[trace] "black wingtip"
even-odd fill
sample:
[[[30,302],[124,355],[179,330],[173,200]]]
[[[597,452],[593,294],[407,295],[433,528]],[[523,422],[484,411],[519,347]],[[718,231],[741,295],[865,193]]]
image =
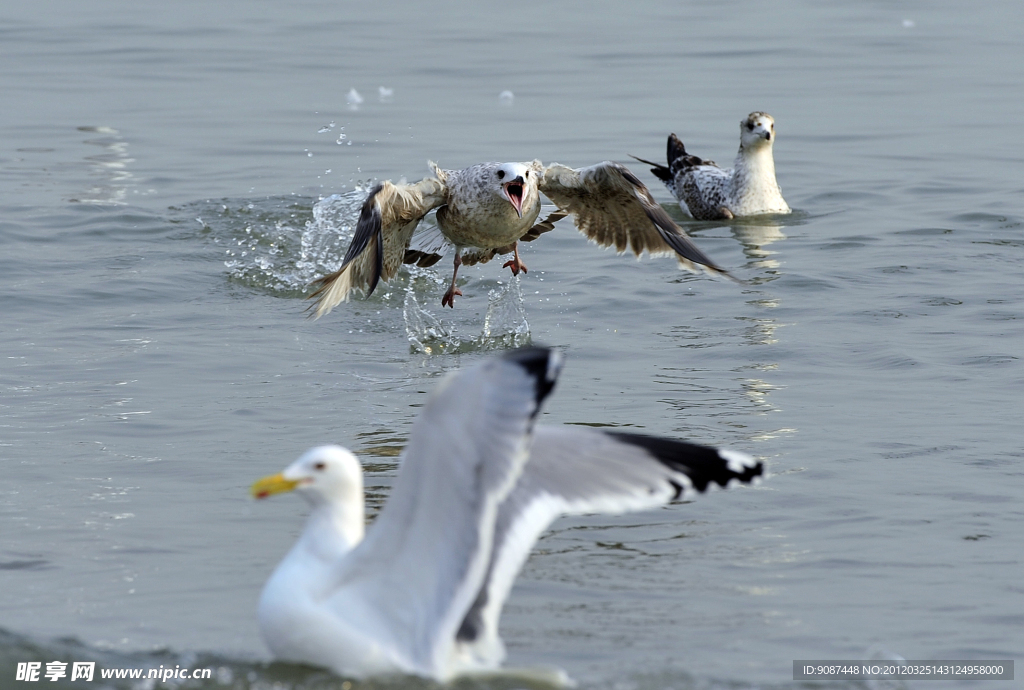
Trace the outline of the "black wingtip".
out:
[[[731,277],[725,269],[719,266],[701,251],[659,204],[645,205],[645,213],[656,227],[663,240],[681,257],[693,263],[704,266],[716,273]]]
[[[370,286],[367,292],[367,296],[372,294],[381,276],[383,268],[383,254],[382,219],[380,209],[376,202],[376,196],[383,188],[383,182],[372,189],[363,204],[353,237],[339,270],[342,270],[365,251],[372,240],[376,251],[376,260]]]
[[[672,439],[645,435],[617,432],[606,432],[621,442],[641,447],[661,463],[672,469],[685,474],[696,491],[703,492],[712,484],[725,488],[733,481],[748,484],[766,475],[764,463],[740,452],[700,445]],[[676,499],[683,494],[684,487],[676,482]]]
[[[541,347],[528,347],[513,351],[503,356],[504,360],[517,364],[523,368],[535,381],[537,410],[553,389],[562,365],[563,357],[561,353],[553,348]]]
[[[372,295],[382,275],[383,269],[383,234],[381,228],[382,224],[379,210],[375,206],[374,211],[374,217],[377,227],[377,231],[375,235],[375,251],[376,257],[372,279],[367,293],[367,297]]]

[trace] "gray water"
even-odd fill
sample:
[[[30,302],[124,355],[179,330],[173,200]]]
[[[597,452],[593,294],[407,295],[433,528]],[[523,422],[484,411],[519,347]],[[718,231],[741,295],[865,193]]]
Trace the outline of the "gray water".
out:
[[[793,659],[1024,659],[1022,428],[1024,252],[1020,99],[1024,82],[1020,3],[870,2],[590,3],[584,11],[568,3],[135,2],[42,0],[0,7],[0,459],[0,687],[32,687],[13,680],[17,661],[96,660],[101,667],[200,666],[218,669],[205,687],[270,688],[339,687],[342,682],[312,669],[270,664],[253,613],[261,586],[300,529],[305,506],[293,496],[252,503],[246,487],[315,444],[334,441],[352,447],[366,462],[371,510],[386,496],[411,424],[439,375],[525,341],[564,348],[568,364],[543,421],[625,428],[737,448],[771,462],[769,482],[644,514],[561,520],[542,538],[513,591],[501,623],[511,666],[558,666],[587,687],[643,690],[790,686]],[[305,283],[346,247],[346,212],[372,180],[425,177],[428,158],[452,169],[486,160],[533,160],[581,166],[609,159],[629,164],[710,256],[748,284],[686,274],[666,259],[636,261],[590,245],[567,221],[523,250],[530,272],[515,284],[496,262],[467,269],[455,311],[439,307],[448,260],[313,321],[305,319]],[[700,223],[684,220],[667,191],[628,153],[660,160],[668,132],[677,132],[694,153],[726,163],[735,155],[740,118],[761,109],[776,117],[778,179],[795,214],[756,222]],[[1013,682],[906,682],[906,687],[1014,687]]]

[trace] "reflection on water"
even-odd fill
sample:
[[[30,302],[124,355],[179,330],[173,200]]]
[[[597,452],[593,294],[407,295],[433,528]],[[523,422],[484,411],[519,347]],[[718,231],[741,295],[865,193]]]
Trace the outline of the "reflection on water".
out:
[[[743,332],[744,339],[751,345],[770,345],[776,343],[775,331],[779,328],[780,324],[773,318],[761,317],[737,317],[737,320],[744,322],[746,325]],[[762,302],[758,301],[758,306],[765,306]]]
[[[806,220],[806,214],[794,210],[793,214],[762,216],[735,219],[729,222],[731,234],[742,246],[744,254],[750,262],[750,267],[775,272],[780,266],[780,262],[774,258],[779,252],[779,248],[768,249],[768,246],[786,239],[785,228],[803,224]]]
[[[121,138],[118,130],[108,127],[78,127],[79,131],[100,135],[93,138],[86,139],[84,143],[101,148],[101,152],[85,157],[90,166],[92,173],[99,181],[79,196],[70,201],[91,204],[101,204],[124,205],[128,190],[132,183],[133,175],[126,167],[135,160],[128,155],[128,143]]]
[[[798,212],[792,214],[735,219],[728,222],[699,222],[685,217],[679,223],[690,233],[728,229],[733,238],[739,242],[748,261],[746,268],[758,271],[751,277],[744,277],[746,302],[757,311],[752,315],[723,318],[706,316],[670,326],[658,334],[676,341],[679,348],[704,351],[741,345],[758,347],[746,357],[768,357],[732,370],[734,375],[716,383],[714,373],[702,368],[663,368],[655,380],[667,385],[666,390],[675,394],[661,400],[677,413],[687,429],[694,428],[692,418],[718,419],[751,440],[765,440],[794,429],[755,430],[749,423],[750,414],[762,416],[781,411],[770,400],[770,394],[780,387],[759,376],[748,376],[751,369],[761,372],[776,371],[780,366],[773,358],[775,351],[771,346],[779,344],[778,329],[784,325],[772,314],[783,302],[771,288],[771,283],[781,275],[781,247],[772,245],[786,239],[785,227],[804,223],[805,214]],[[679,208],[666,205],[677,216]]]
[[[781,264],[771,257],[777,252],[764,248],[773,243],[787,238],[781,228],[785,226],[772,224],[760,225],[741,224],[732,226],[732,234],[743,246],[744,255],[750,260],[751,267],[761,269],[778,269]]]

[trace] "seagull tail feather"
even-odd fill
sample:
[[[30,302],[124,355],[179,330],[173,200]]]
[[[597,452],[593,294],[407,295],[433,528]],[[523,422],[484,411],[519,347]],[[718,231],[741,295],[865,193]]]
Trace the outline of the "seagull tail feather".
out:
[[[667,143],[667,152],[668,168],[671,178],[674,178],[680,171],[688,168],[706,165],[716,166],[714,161],[702,159],[698,156],[692,155],[687,152],[682,141],[674,133],[669,135]]]
[[[672,182],[673,177],[670,171],[669,167],[629,154],[631,157],[640,162],[651,166],[651,172],[659,179],[664,182],[668,183]]]
[[[667,138],[667,149],[666,154],[669,170],[676,169],[687,164],[686,160],[688,156],[683,143],[674,132]]]

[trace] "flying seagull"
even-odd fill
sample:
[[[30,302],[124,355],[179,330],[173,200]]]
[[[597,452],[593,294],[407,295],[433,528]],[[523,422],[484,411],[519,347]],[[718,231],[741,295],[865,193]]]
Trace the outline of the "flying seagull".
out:
[[[754,482],[766,472],[762,463],[744,454],[669,439],[574,426],[533,426],[541,404],[553,388],[562,358],[555,350],[529,347],[448,376],[440,383],[412,428],[389,499],[365,536],[362,468],[353,454],[337,445],[312,448],[279,474],[256,481],[251,490],[256,498],[295,489],[312,507],[300,538],[267,581],[257,609],[262,636],[277,659],[323,666],[349,678],[404,673],[446,681],[460,674],[497,670],[505,655],[498,633],[499,616],[514,580],[542,532],[559,515],[623,512],[653,508],[712,488]]]
[[[682,142],[674,133],[669,135],[667,147],[668,166],[635,157],[639,161],[653,166],[652,173],[664,182],[677,199],[681,208],[697,220],[714,220],[773,213],[788,213],[792,211],[783,198],[776,177],[772,150],[775,138],[774,119],[765,112],[752,112],[740,124],[740,147],[732,169],[722,169],[713,162],[688,154]]]
[[[628,247],[638,256],[645,250],[652,254],[675,254],[683,267],[697,272],[699,266],[710,273],[728,275],[702,252],[655,201],[643,183],[625,167],[611,161],[576,170],[559,164],[545,166],[537,160],[529,163],[483,163],[460,170],[443,170],[430,163],[434,175],[412,184],[395,184],[387,180],[373,188],[363,205],[352,241],[339,270],[318,280],[310,297],[315,300],[315,318],[321,317],[342,301],[346,301],[355,287],[371,295],[380,280],[389,281],[404,262],[426,267],[437,262],[448,248],[455,247],[454,270],[451,284],[442,299],[442,306],[453,306],[454,296],[463,294],[455,285],[459,266],[487,262],[497,254],[514,254],[505,265],[515,274],[528,271],[518,254],[518,242],[531,241],[553,228],[556,221],[572,214],[578,229],[601,246],[614,245],[620,253]],[[422,218],[436,207],[437,229],[414,234]],[[558,207],[538,224],[542,193]]]

